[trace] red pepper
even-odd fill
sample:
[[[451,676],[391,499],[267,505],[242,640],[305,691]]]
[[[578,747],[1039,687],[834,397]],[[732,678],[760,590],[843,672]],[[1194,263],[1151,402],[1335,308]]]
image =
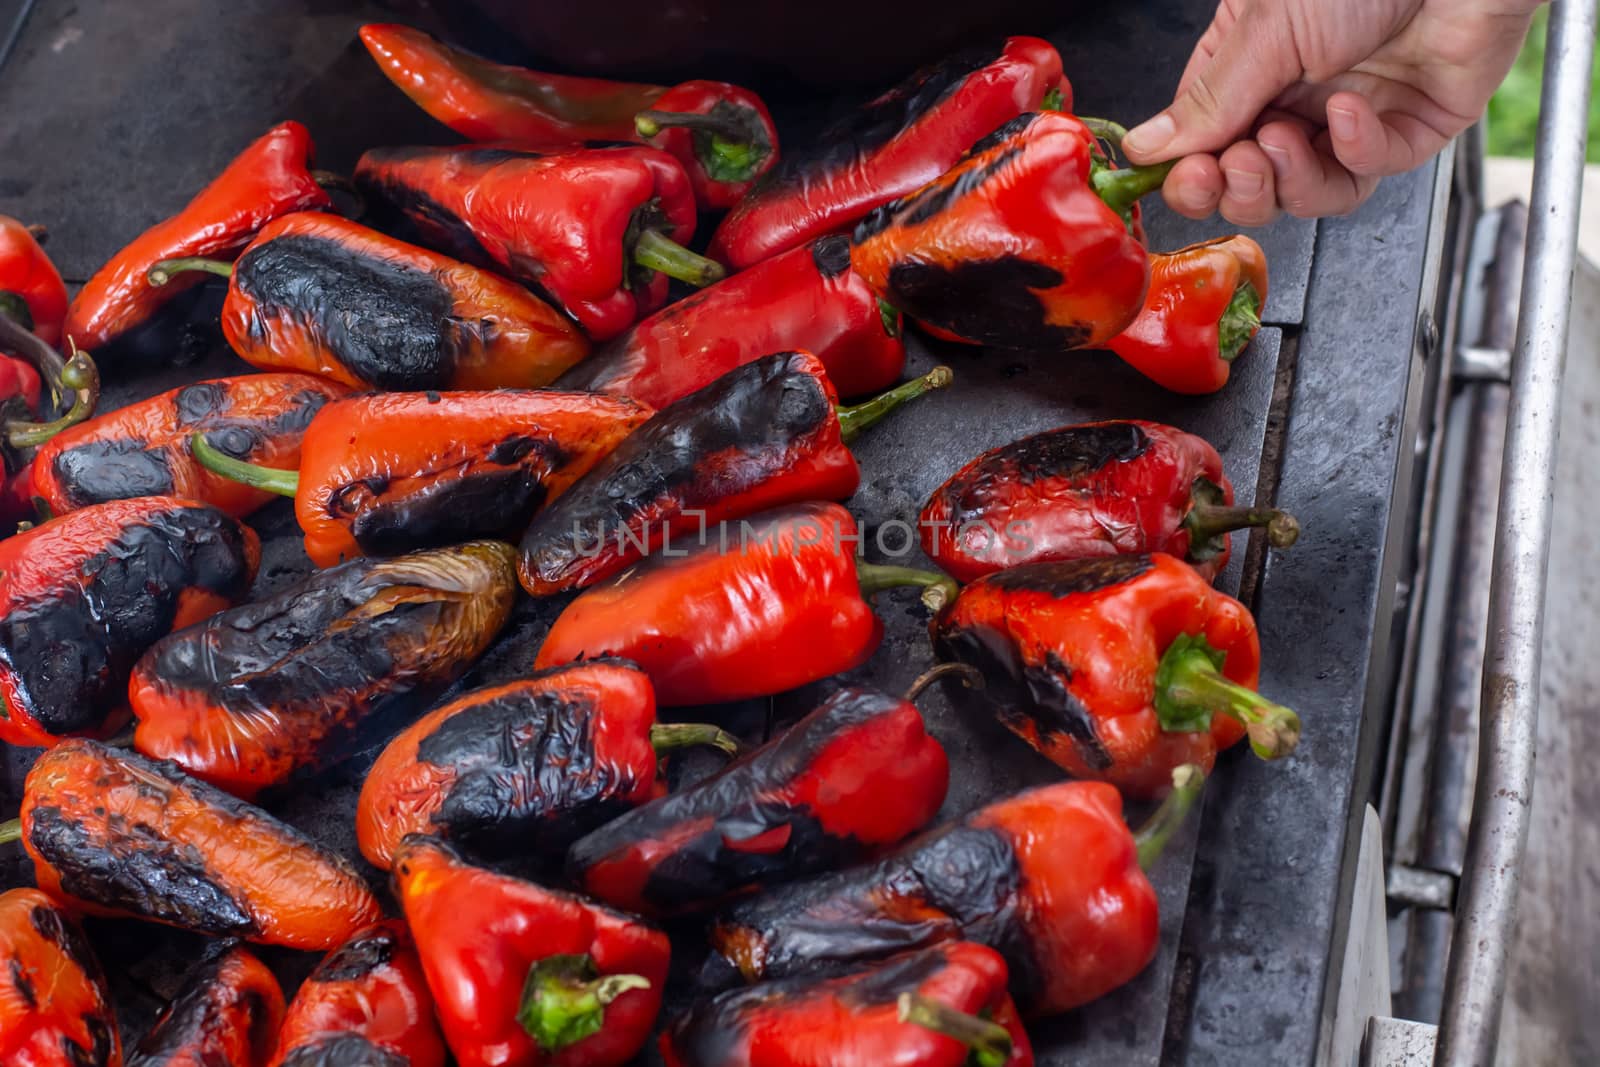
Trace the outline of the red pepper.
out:
[[[629,1061],[643,1046],[656,1023],[668,970],[670,947],[665,934],[634,919],[581,898],[463,863],[448,846],[427,837],[407,837],[395,857],[395,889],[415,937],[446,1039],[460,1067],[614,1067]]]
[[[1150,255],[1150,288],[1137,319],[1106,345],[1133,367],[1167,389],[1188,395],[1218,392],[1228,380],[1232,361],[1239,356],[1260,327],[1260,314],[1267,296],[1267,267],[1263,249],[1249,237],[1238,235],[1197,244],[1173,253]]]
[[[1050,43],[1035,37],[1010,37],[999,47],[972,48],[922,69],[823,133],[814,152],[799,156],[791,150],[767,180],[731,210],[712,238],[709,255],[737,270],[829,234],[843,232],[874,209],[923,186],[951,168],[974,143],[1020,114],[1046,107],[1071,107],[1071,89],[1062,75],[1061,58]]]
[[[725,82],[691,81],[672,87],[549,74],[494,63],[443,44],[419,30],[392,24],[367,24],[360,29],[361,39],[385,75],[423,110],[463,136],[476,141],[510,141],[541,148],[560,148],[575,142],[639,141],[664,149],[678,159],[688,173],[700,206],[710,209],[730,208],[778,159],[777,131],[765,106],[755,94]]]
[[[1000,951],[1010,970],[1010,991],[1025,1016],[1053,1015],[1090,1001],[1132,980],[1153,958],[1159,943],[1158,898],[1144,873],[1198,796],[1203,777],[1190,766],[1172,777],[1176,789],[1136,836],[1123,824],[1119,792],[1102,782],[1067,782],[1033,789],[989,805],[919,837],[875,863],[776,888],[763,896],[737,905],[711,931],[712,950],[749,982],[838,973],[907,950],[964,938]]]
[[[357,388],[388,390],[458,388],[537,387],[548,383],[588,353],[587,342],[554,309],[523,288],[493,274],[389,237],[336,215],[301,212],[265,225],[233,265],[199,257],[164,260],[151,266],[150,275],[157,286],[196,270],[229,275],[230,283],[222,311],[223,334],[239,356],[258,368],[315,374]]]
[[[576,841],[567,854],[567,875],[581,889],[618,907],[646,914],[678,914],[709,910],[734,897],[773,884],[858,861],[922,828],[936,815],[948,789],[948,761],[942,745],[926,733],[920,712],[908,701],[865,688],[843,688],[779,736],[697,784],[628,812]]]
[[[322,960],[300,987],[284,1018],[272,1067],[339,1067],[343,1065],[370,1065],[374,1067],[444,1067],[447,1052],[434,1017],[433,1003],[413,939],[403,923],[393,920],[365,926]]]
[[[88,354],[75,349],[67,362],[44,339],[27,327],[32,320],[26,303],[16,294],[0,292],[0,347],[21,354],[21,360],[0,355],[0,470],[5,474],[5,489],[0,495],[0,523],[8,535],[21,520],[34,518],[32,477],[26,477],[34,449],[92,415],[99,401],[100,385],[97,368]],[[47,387],[49,413],[60,411],[60,416],[45,422],[34,421],[41,413],[42,390]]]
[[[97,349],[152,318],[163,305],[199,280],[198,276],[184,278],[165,288],[151,284],[146,273],[159,261],[180,257],[210,257],[232,260],[268,221],[291,212],[332,208],[332,202],[309,167],[313,149],[309,134],[299,122],[282,122],[250,145],[177,214],[146,231],[99,269],[75,296],[67,315],[65,331],[81,348]]]
[[[52,347],[61,345],[63,324],[67,313],[68,300],[66,288],[58,272],[35,236],[35,230],[10,217],[0,215],[0,294],[11,294],[21,298],[30,320],[23,323]],[[0,391],[0,396],[10,395],[9,391]]]
[[[859,483],[859,468],[846,443],[899,405],[951,381],[945,366],[862,404],[836,409],[837,395],[820,362],[807,352],[780,352],[741,366],[658,412],[599,463],[562,498],[536,516],[522,538],[519,571],[524,588],[537,597],[593,584],[689,533],[703,538],[709,527],[785,503],[850,497]]]
[[[182,987],[132,1053],[126,1067],[266,1067],[274,1051],[285,1008],[284,997],[276,977],[258,958],[234,942],[216,942],[186,978]]]
[[[953,582],[926,572],[859,562],[854,554],[861,537],[851,513],[836,504],[812,503],[769,511],[752,519],[709,529],[704,544],[651,557],[573,600],[552,625],[537,655],[537,669],[604,655],[617,655],[637,663],[652,679],[660,705],[675,706],[724,702],[774,694],[860,666],[878,648],[884,628],[865,598],[882,589],[908,584],[928,587],[925,599],[935,603],[952,594]]]
[[[116,1067],[122,1063],[120,1037],[104,974],[76,920],[36,888],[14,888],[0,895],[0,1007],[0,1061],[10,1067]]]
[[[665,791],[657,776],[658,755],[684,745],[713,744],[735,755],[738,741],[712,726],[656,723],[654,695],[647,676],[626,661],[601,659],[553,668],[518,681],[470,692],[425,715],[394,738],[369,770],[356,807],[356,832],[363,853],[377,868],[388,870],[403,836],[430,832],[492,859],[518,856],[561,857],[574,839]]]
[[[1022,563],[1162,552],[1183,558],[1210,581],[1226,566],[1231,550],[1229,531],[1263,525],[1274,547],[1292,546],[1299,533],[1294,517],[1276,509],[1234,507],[1234,493],[1217,452],[1201,438],[1155,422],[1109,421],[1068,426],[1023,438],[977,456],[937,488],[922,507],[919,526],[924,552],[961,583]]]
[[[558,386],[626,395],[659,409],[703,387],[730,371],[774,352],[804,350],[819,358],[840,395],[857,396],[887,388],[899,379],[906,361],[899,312],[883,304],[849,267],[849,239],[836,235],[784,253],[672,304],[645,319],[563,375]]]
[[[992,574],[969,585],[939,615],[930,629],[937,654],[981,668],[988,683],[982,694],[1003,724],[1074,776],[1107,780],[1138,796],[1162,789],[1176,766],[1191,762],[1209,773],[1217,753],[1248,734],[1257,753],[1268,760],[1289,754],[1298,740],[1301,725],[1295,713],[1258,695],[1259,642],[1248,608],[1214,589],[1191,568],[1171,556],[1160,554],[1028,564]]]
[[[683,248],[694,232],[696,213],[688,179],[678,162],[662,151],[642,146],[584,149],[549,156],[515,148],[470,146],[450,148],[390,148],[369,150],[359,162],[355,177],[362,191],[404,214],[425,244],[500,270],[550,296],[597,342],[611,339],[666,302],[670,278],[702,287],[723,277],[722,267]]]
[[[659,1043],[667,1067],[1033,1067],[1033,1052],[1006,989],[1008,973],[1004,959],[992,949],[970,942],[951,941],[891,958],[869,968],[833,978],[801,977],[728,992],[695,1005],[664,1032]]]

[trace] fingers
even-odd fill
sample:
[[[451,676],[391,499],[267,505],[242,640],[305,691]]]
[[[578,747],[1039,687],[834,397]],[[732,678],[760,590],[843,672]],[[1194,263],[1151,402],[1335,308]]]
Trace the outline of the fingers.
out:
[[[1193,219],[1204,219],[1217,211],[1225,189],[1224,178],[1217,158],[1202,154],[1188,157],[1179,161],[1168,176],[1162,187],[1163,196],[1168,206],[1177,214]]]
[[[1314,145],[1304,128],[1291,122],[1275,122],[1263,127],[1257,135],[1257,145],[1272,166],[1278,204],[1291,215],[1304,218],[1347,214],[1368,198],[1379,181],[1376,175],[1352,173],[1333,153],[1329,136],[1317,138],[1324,151]]]
[[[1225,190],[1220,202],[1220,212],[1228,220],[1242,226],[1263,226],[1273,221],[1279,215],[1278,194],[1274,169],[1260,146],[1252,141],[1243,141],[1228,148],[1218,160],[1224,179]]]
[[[1381,177],[1406,172],[1443,149],[1446,139],[1440,133],[1414,116],[1399,112],[1381,116],[1364,96],[1353,92],[1337,92],[1328,99],[1326,107],[1330,145],[1335,157],[1353,175]]]

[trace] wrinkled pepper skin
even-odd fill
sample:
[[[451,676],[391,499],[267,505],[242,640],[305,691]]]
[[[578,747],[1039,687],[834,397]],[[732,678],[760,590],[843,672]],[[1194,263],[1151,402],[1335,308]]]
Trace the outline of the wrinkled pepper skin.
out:
[[[309,170],[313,149],[309,134],[300,123],[289,121],[274,127],[242,152],[177,214],[149,229],[116,254],[83,285],[69,308],[64,331],[81,348],[96,350],[154,317],[163,305],[200,280],[200,275],[184,276],[163,287],[151,284],[146,273],[159,260],[195,256],[232,260],[270,220],[295,212],[327,210],[334,204]]]
[[[1214,393],[1227,384],[1232,362],[1260,327],[1260,314],[1268,294],[1268,271],[1264,252],[1256,242],[1242,234],[1194,245],[1176,252],[1150,255],[1150,285],[1143,308],[1134,322],[1106,346],[1145,376],[1173,392],[1194,395]]]
[[[996,51],[992,46],[969,49],[919,71],[819,136],[815,152],[797,155],[791,148],[768,179],[731,210],[713,236],[708,254],[738,271],[762,260],[828,234],[844,232],[874,209],[912,192],[954,167],[974,143],[1019,115],[1039,109],[1052,89],[1060,91],[1063,107],[1071,107],[1071,91],[1062,75],[1062,60],[1050,43],[1035,37],[1011,37]]]
[[[836,235],[778,255],[656,312],[567,372],[557,384],[562,388],[585,389],[632,397],[659,410],[739,367],[776,352],[806,351],[820,359],[840,396],[855,397],[887,388],[899,380],[906,360],[899,312],[883,308],[867,285],[849,268],[849,239]]]
[[[199,465],[189,449],[192,434],[203,431],[214,445],[236,459],[272,466],[294,466],[299,462],[301,438],[313,417],[327,402],[347,394],[343,386],[305,374],[259,374],[196,382],[129,405],[66,430],[41,447],[32,463],[32,490],[56,515],[113,500],[165,494],[205,502],[234,517],[244,517],[273,500],[273,495],[212,474]]]
[[[999,130],[958,165],[914,193],[874,212],[855,230],[852,263],[856,272],[884,299],[947,338],[1000,348],[1058,351],[1103,345],[1132,323],[1142,307],[1149,279],[1148,257],[1130,222],[1098,192],[1093,180],[1107,167],[1091,130],[1073,115],[1049,113],[1025,117]],[[1133,188],[1132,196],[1158,186],[1150,171],[1111,171],[1145,183]]]
[[[118,1029],[102,968],[73,916],[35,888],[14,888],[0,895],[0,995],[0,1061],[11,1067],[120,1067],[123,1063]]]
[[[383,560],[361,559],[313,574],[275,596],[222,613],[156,643],[134,668],[128,695],[137,720],[134,747],[151,758],[171,760],[189,773],[240,797],[251,798],[263,788],[284,784],[295,772],[324,766],[342,756],[363,722],[404,697],[442,687],[457,679],[488,646],[509,617],[515,586],[511,546],[482,540]]]
[[[623,815],[575,842],[567,856],[568,879],[582,890],[624,910],[655,915],[708,911],[726,900],[775,884],[858,861],[924,827],[938,812],[948,788],[948,761],[942,746],[926,733],[921,715],[911,703],[870,689],[849,687],[838,692],[782,734],[705,780]]]
[[[234,268],[222,312],[223,334],[240,358],[259,368],[315,374],[355,388],[389,390],[532,388],[548,384],[587,353],[588,343],[557,311],[521,287],[481,269],[389,237],[339,216],[304,212],[268,224],[241,255]]]
[[[404,923],[392,919],[363,928],[323,959],[302,984],[287,1012],[271,1067],[443,1067],[447,1055],[414,942]]]
[[[154,761],[86,739],[72,739],[42,754],[26,778],[21,816],[22,841],[33,862],[39,888],[87,913],[137,918],[198,932],[305,950],[326,950],[379,917],[381,906],[349,862],[257,808],[180,773],[172,764]]]
[[[463,863],[449,847],[433,839],[413,836],[404,841],[394,861],[395,891],[414,934],[447,1043],[461,1067],[616,1067],[629,1061],[646,1044],[659,1012],[670,956],[669,941],[660,930],[583,898]],[[526,1010],[525,986],[537,965],[561,956],[588,957],[598,978],[632,975],[645,981],[592,1008],[597,1030],[559,1049],[546,1049],[519,1021],[519,1010]]]
[[[715,211],[733,206],[778,159],[777,131],[764,104],[755,94],[728,83],[696,80],[670,87],[550,74],[499,64],[445,45],[419,30],[392,24],[367,24],[359,35],[383,73],[424,111],[471,141],[510,141],[537,148],[561,148],[577,142],[642,142],[665,150],[679,160],[690,177],[699,205]],[[646,111],[662,128],[647,138],[639,128],[639,116]]]
[[[367,151],[354,174],[362,192],[402,213],[424,243],[470,262],[492,266],[550,296],[596,342],[607,341],[667,302],[669,277],[633,261],[638,232],[653,231],[682,246],[691,239],[697,218],[688,179],[679,163],[661,150],[640,146],[585,149],[549,155],[511,148],[469,146],[456,148],[383,148]]]
[[[215,945],[186,978],[183,986],[130,1056],[125,1067],[268,1067],[284,1017],[285,1000],[277,979],[251,952],[235,944],[222,942]]]
[[[31,320],[31,329],[50,346],[59,348],[63,339],[62,330],[68,307],[68,295],[61,276],[29,228],[11,217],[0,215],[0,291],[16,294],[25,301]],[[33,406],[37,407],[37,380],[35,375]]]
[[[157,640],[244,599],[260,558],[256,533],[212,507],[164,496],[100,504],[67,514],[0,542],[0,697],[4,703],[0,740],[15,745],[48,746],[69,735],[108,735],[122,724],[127,681],[136,660]]]
[[[1002,956],[987,947],[964,941],[951,941],[894,957],[872,967],[829,979],[801,977],[730,991],[695,1005],[664,1032],[659,1042],[666,1067],[966,1067],[976,1062],[970,1045],[912,1021],[900,1021],[897,1001],[903,993],[913,995],[964,1015],[980,1017],[1002,1027],[1011,1041],[1011,1054],[1002,1061],[1005,1067],[1033,1067],[1032,1049],[1007,990],[1008,971]]]

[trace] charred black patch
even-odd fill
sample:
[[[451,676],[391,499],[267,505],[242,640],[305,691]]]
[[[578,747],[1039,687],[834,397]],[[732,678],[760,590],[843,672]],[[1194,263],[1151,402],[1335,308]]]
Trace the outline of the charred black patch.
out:
[[[1002,125],[974,143],[968,151],[968,157],[979,155],[1025,132],[1041,116],[1040,112],[1026,112]]]
[[[388,232],[401,239],[424,245],[463,261],[484,267],[496,267],[495,262],[464,220],[431,196],[421,183],[410,181],[396,172],[397,166],[411,161],[435,158],[444,150],[436,148],[386,148],[370,150],[363,158],[354,176],[359,190],[377,210],[378,220]]]
[[[1060,350],[1075,348],[1087,342],[1092,333],[1085,324],[1059,325],[1045,321],[1046,310],[1035,290],[1054,288],[1064,282],[1063,276],[1051,266],[1013,257],[988,260],[973,260],[949,268],[918,260],[899,261],[889,271],[887,299],[905,312],[976,343],[1006,348]]]
[[[265,418],[230,418],[226,395],[220,386],[203,384],[184,389],[177,398],[180,425],[191,431],[204,432],[209,442],[219,450],[235,458],[248,461],[269,441],[288,436],[303,434],[313,418],[330,399],[325,394],[311,389],[300,390],[286,398],[280,410]],[[197,398],[186,404],[185,396],[197,390],[205,390],[212,398],[206,407]]]
[[[953,203],[970,194],[1005,168],[1023,151],[1022,145],[1009,148],[981,166],[969,166],[956,180],[931,186],[900,202],[895,217],[895,224],[906,227],[915,227],[945,212]]]
[[[116,499],[171,494],[174,489],[173,476],[164,450],[136,440],[88,440],[59,452],[51,462],[51,469],[64,494],[75,508]]]
[[[177,392],[174,402],[177,415],[181,424],[190,425],[226,410],[228,397],[225,386],[214,382],[203,382],[184,387]]]
[[[541,463],[529,468],[474,473],[459,477],[447,475],[403,495],[384,497],[357,510],[350,531],[364,553],[391,555],[424,548],[441,547],[477,537],[491,537],[514,541],[525,529],[548,494],[543,478],[548,469]]]
[[[348,942],[325,958],[308,977],[307,981],[321,983],[349,982],[358,980],[390,963],[399,947],[396,935],[387,929],[377,929]]]
[[[14,957],[9,961],[10,981],[18,996],[29,1009],[35,1009],[38,1005],[36,991],[20,959]]]
[[[1132,581],[1153,568],[1151,557],[1143,555],[1122,555],[1063,561],[1030,563],[1010,568],[985,577],[983,581],[992,587],[1007,591],[1027,591],[1048,594],[1058,599],[1070,596],[1090,593]]]
[[[109,1022],[98,1016],[84,1016],[83,1021],[91,1043],[87,1050],[77,1042],[63,1036],[61,1040],[61,1047],[70,1067],[110,1067],[113,1061],[113,1036]]]
[[[811,253],[813,261],[819,272],[825,278],[833,278],[850,269],[850,239],[842,234],[823,238],[811,244]]]
[[[279,1067],[411,1067],[408,1057],[375,1045],[365,1037],[355,1034],[326,1035],[309,1044],[288,1051],[279,1062]]]
[[[991,506],[1009,507],[1017,484],[1030,486],[1042,481],[1060,482],[1070,489],[1084,488],[1111,465],[1131,462],[1147,453],[1152,442],[1143,429],[1133,422],[1107,422],[1063,428],[1029,436],[986,455],[974,468],[942,486],[939,493],[949,499],[952,525],[958,528],[970,521],[981,521]]]
[[[181,988],[158,1019],[153,1029],[139,1042],[127,1062],[127,1067],[162,1067],[181,1052],[207,1048],[212,1041],[220,1043],[223,1038],[218,1029],[218,1009],[224,993],[218,986],[223,964],[237,942],[223,941],[213,946],[199,964],[188,973]]]

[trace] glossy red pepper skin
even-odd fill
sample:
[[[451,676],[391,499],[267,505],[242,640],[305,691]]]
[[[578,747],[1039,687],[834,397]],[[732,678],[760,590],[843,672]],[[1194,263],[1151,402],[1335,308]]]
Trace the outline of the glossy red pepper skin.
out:
[[[575,842],[567,855],[567,878],[586,892],[625,910],[659,916],[711,910],[726,900],[805,875],[859,861],[924,827],[937,814],[948,788],[948,761],[942,746],[926,733],[921,715],[911,703],[863,687],[840,690],[782,734],[708,778],[623,815]]]
[[[102,504],[67,514],[0,542],[0,693],[5,713],[0,719],[0,738],[12,745],[48,746],[68,736],[112,734],[125,720],[126,683],[136,659],[160,638],[245,598],[259,561],[259,541],[253,531],[209,506],[163,496]]]
[[[1107,347],[1147,377],[1169,390],[1194,395],[1218,392],[1228,381],[1232,362],[1259,328],[1261,311],[1268,294],[1268,270],[1263,249],[1249,237],[1238,235],[1194,245],[1173,253],[1150,255],[1150,288],[1139,316],[1119,335],[1107,342]],[[1230,329],[1230,339],[1222,339],[1220,327],[1241,287],[1249,284],[1253,305],[1242,328]]]
[[[277,979],[251,952],[237,945],[219,941],[190,972],[180,990],[127,1060],[127,1067],[268,1067],[284,1016],[285,1000]]]
[[[62,343],[62,327],[67,314],[68,294],[59,273],[31,231],[16,219],[0,215],[0,292],[16,293],[26,303],[35,333],[54,348]],[[37,405],[37,380],[35,376],[33,406]],[[11,395],[9,390],[0,389],[0,397]]]
[[[912,192],[952,168],[976,141],[1023,113],[1038,110],[1050,89],[1065,89],[1062,106],[1070,107],[1070,89],[1062,76],[1062,62],[1054,47],[1037,37],[1011,37],[999,48],[973,48],[918,71],[820,136],[816,152],[799,156],[791,149],[766,182],[734,207],[713,236],[708,254],[740,271],[766,258],[829,234],[845,231],[880,206]]]
[[[642,146],[584,149],[549,156],[505,147],[467,147],[455,148],[386,148],[367,151],[357,166],[355,178],[365,194],[402,212],[424,243],[472,262],[491,265],[551,296],[597,343],[613,338],[667,301],[669,277],[632,262],[632,245],[638,230],[653,230],[681,245],[692,237],[697,216],[688,177],[675,159],[660,150]]]
[[[461,1067],[616,1067],[629,1061],[647,1042],[659,1012],[671,954],[666,935],[642,922],[576,896],[463,863],[449,847],[433,839],[414,836],[404,841],[394,860],[395,891],[415,936],[447,1043]],[[555,956],[588,956],[600,976],[635,974],[650,984],[625,991],[604,1007],[599,1031],[555,1051],[545,1051],[518,1021],[526,980],[534,966]]]
[[[303,983],[289,1007],[278,1037],[278,1049],[270,1067],[444,1067],[448,1055],[434,1017],[433,1003],[412,936],[400,920],[389,920],[362,928],[323,959]]]
[[[264,812],[178,772],[170,763],[153,761],[85,739],[71,739],[40,756],[26,778],[21,815],[22,841],[33,863],[39,888],[89,914],[131,917],[199,932],[306,950],[328,949],[380,915],[380,905],[350,863]]]
[[[313,149],[308,131],[292,120],[274,127],[249,146],[177,214],[146,231],[102,266],[78,292],[67,314],[65,332],[81,348],[96,350],[154,317],[161,306],[200,280],[199,274],[179,277],[164,287],[152,285],[146,274],[157,261],[190,256],[233,259],[268,221],[293,212],[330,209],[333,203],[309,170]]]
[[[659,409],[704,387],[730,371],[775,352],[802,350],[818,357],[841,396],[854,397],[886,389],[900,379],[906,359],[899,312],[881,306],[875,295],[849,267],[849,239],[835,235],[783,253],[657,311],[568,371],[557,385],[632,397]]]
[[[32,490],[56,515],[107,501],[163,494],[207,502],[235,518],[247,515],[274,499],[271,494],[210,473],[196,461],[190,450],[191,435],[202,431],[214,445],[234,458],[275,467],[293,467],[299,463],[301,438],[313,417],[327,402],[347,394],[345,387],[310,375],[269,373],[203,381],[172,390],[94,418],[60,433],[39,449],[32,463]]]
[[[0,1018],[0,1059],[9,1067],[121,1067],[122,1057],[118,1028],[102,969],[74,917],[37,889],[14,888],[0,895]]]
[[[24,360],[0,354],[0,407],[4,407],[14,400],[18,400],[21,411],[17,413],[26,419],[39,414],[42,385],[38,371]]]
[[[798,977],[731,991],[695,1005],[664,1032],[659,1043],[667,1067],[956,1067],[972,1064],[970,1046],[911,1021],[901,1022],[896,1002],[902,993],[918,996],[956,1012],[992,1021],[1009,1031],[1013,1047],[1004,1067],[1033,1067],[1032,1050],[1007,990],[1008,971],[1004,959],[992,949],[966,941],[950,941],[887,959],[875,965],[834,978]]]

